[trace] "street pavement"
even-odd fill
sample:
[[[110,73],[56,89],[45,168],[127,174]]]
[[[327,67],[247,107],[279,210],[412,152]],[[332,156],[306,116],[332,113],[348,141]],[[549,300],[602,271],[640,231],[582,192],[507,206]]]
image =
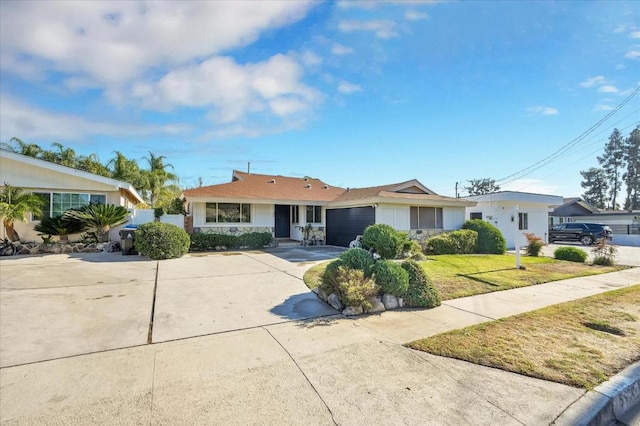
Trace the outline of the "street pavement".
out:
[[[0,421],[4,424],[341,424],[548,425],[584,394],[584,390],[415,351],[400,345],[416,339],[546,306],[640,283],[640,268],[453,300],[435,309],[392,311],[352,319],[343,317],[309,292],[300,278],[309,267],[340,252],[310,247],[305,258],[303,249],[213,254],[192,254],[179,259],[156,262],[112,253],[71,256],[14,257],[0,260]]]

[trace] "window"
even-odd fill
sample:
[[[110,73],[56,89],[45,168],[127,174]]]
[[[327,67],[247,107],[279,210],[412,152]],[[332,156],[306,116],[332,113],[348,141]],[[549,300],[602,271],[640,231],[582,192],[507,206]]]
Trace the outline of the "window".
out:
[[[291,208],[291,222],[292,224],[299,223],[299,206],[295,205],[292,205]]]
[[[482,212],[473,212],[471,213],[470,214],[470,219],[473,220],[477,219],[482,220]]]
[[[306,222],[309,223],[321,223],[322,221],[321,210],[321,206],[306,206]]]
[[[520,212],[519,214],[518,212],[519,224],[519,230],[528,230],[528,213],[524,213]]]
[[[235,203],[206,203],[205,221],[208,223],[251,223],[251,204]]]
[[[436,207],[412,207],[410,209],[410,229],[443,229],[443,209]]]
[[[88,205],[89,203],[98,204],[106,204],[106,195],[100,194],[74,193],[60,193],[34,192],[34,194],[40,197],[44,202],[44,204],[41,212],[35,212],[31,215],[33,220],[40,220],[44,217],[51,217],[60,216],[66,211],[70,209],[76,209]]]

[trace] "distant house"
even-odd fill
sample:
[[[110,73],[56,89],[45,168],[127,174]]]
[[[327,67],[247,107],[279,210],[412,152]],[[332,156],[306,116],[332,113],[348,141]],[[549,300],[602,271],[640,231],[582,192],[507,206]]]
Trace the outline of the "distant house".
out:
[[[466,219],[482,219],[496,226],[502,233],[505,238],[508,248],[514,248],[516,233],[519,237],[520,246],[526,245],[525,233],[532,233],[541,238],[546,242],[548,238],[548,216],[551,209],[562,204],[562,197],[558,196],[511,191],[501,191],[483,195],[464,197],[465,199],[475,201],[478,205],[466,208]],[[519,207],[516,213],[515,206]]]
[[[16,222],[15,226],[23,241],[39,241],[40,239],[33,229],[34,225],[38,223],[42,217],[60,215],[70,208],[77,208],[92,203],[101,203],[118,205],[131,208],[144,201],[133,186],[128,183],[101,176],[9,151],[0,149],[0,185],[8,184],[39,195],[44,199],[45,204],[42,210],[31,215],[28,222]],[[117,239],[117,234],[114,230],[111,234],[111,239]],[[1,226],[2,234],[4,238],[4,230]]]
[[[640,245],[640,211],[626,211],[600,210],[592,206],[580,198],[567,198],[561,206],[559,206],[549,213],[549,225],[550,227],[567,222],[587,222],[600,223],[608,225],[612,228],[614,235],[613,243],[621,245]]]
[[[305,227],[310,227],[313,238],[329,245],[346,246],[372,224],[383,223],[405,232],[417,240],[447,230],[459,229],[464,221],[464,209],[476,204],[472,201],[440,196],[415,179],[390,185],[353,189],[331,186],[318,179],[256,174],[233,171],[231,181],[227,183],[185,190],[182,196],[186,202],[194,232],[205,232],[239,234],[250,232],[271,232],[276,239],[303,240]]]

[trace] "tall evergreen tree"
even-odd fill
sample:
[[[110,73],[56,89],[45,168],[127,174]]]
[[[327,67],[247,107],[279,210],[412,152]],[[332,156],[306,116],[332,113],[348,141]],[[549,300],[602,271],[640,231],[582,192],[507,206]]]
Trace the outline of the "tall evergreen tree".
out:
[[[625,165],[625,155],[624,138],[617,128],[614,128],[609,140],[605,145],[603,155],[596,158],[604,171],[607,181],[609,189],[609,196],[610,203],[608,207],[614,210],[619,208],[618,201],[618,195],[621,191],[622,183],[621,178]]]
[[[626,164],[626,170],[622,177],[626,187],[626,198],[624,208],[629,210],[640,209],[640,125],[630,133],[629,137],[624,140],[624,157]]]
[[[582,196],[584,200],[593,206],[600,209],[605,209],[607,205],[607,193],[609,188],[608,186],[606,174],[604,170],[600,168],[594,168],[592,167],[585,171],[580,172],[584,179],[581,183],[581,186],[586,189]]]

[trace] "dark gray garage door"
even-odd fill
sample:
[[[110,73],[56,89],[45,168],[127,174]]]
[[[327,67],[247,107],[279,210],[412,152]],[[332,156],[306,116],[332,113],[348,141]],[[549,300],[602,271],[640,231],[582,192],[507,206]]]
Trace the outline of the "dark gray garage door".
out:
[[[346,247],[355,239],[357,235],[362,235],[366,227],[375,223],[375,209],[372,207],[356,207],[358,208],[330,209],[326,211],[326,219],[327,223],[326,230],[327,244]]]

